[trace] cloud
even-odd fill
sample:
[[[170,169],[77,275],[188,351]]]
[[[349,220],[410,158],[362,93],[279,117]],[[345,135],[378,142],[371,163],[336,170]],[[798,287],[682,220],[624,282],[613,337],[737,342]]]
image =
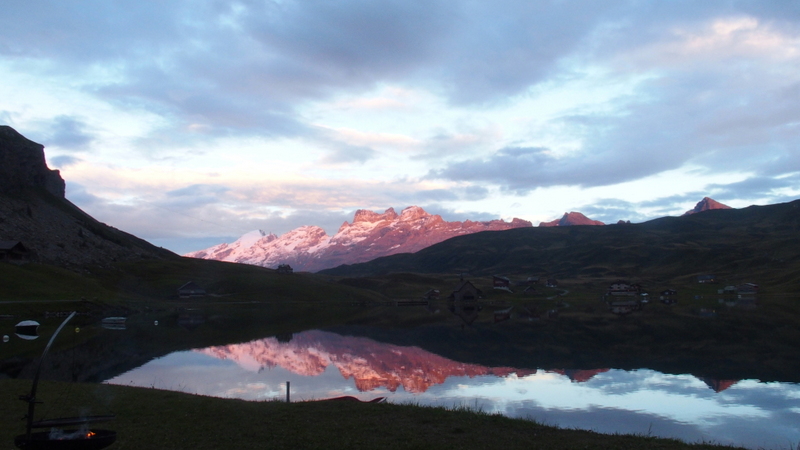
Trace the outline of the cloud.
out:
[[[82,159],[73,156],[67,155],[62,155],[51,158],[48,158],[48,160],[51,164],[57,168],[63,168],[71,166],[79,163],[83,161]]]
[[[82,120],[72,117],[62,115],[53,119],[52,123],[48,125],[47,129],[49,134],[47,141],[50,145],[59,147],[63,149],[76,150],[83,150],[93,141],[93,136],[86,131],[88,127]]]
[[[340,164],[356,162],[357,163],[364,163],[367,161],[376,157],[377,152],[371,148],[367,147],[349,145],[341,143],[334,146],[336,147],[333,151],[322,158],[321,162],[324,164]]]
[[[800,192],[800,172],[796,172],[779,178],[762,176],[752,177],[739,182],[727,184],[715,184],[708,186],[712,189],[718,192],[720,196],[731,198],[756,198],[767,199],[771,202],[785,202],[797,199]]]

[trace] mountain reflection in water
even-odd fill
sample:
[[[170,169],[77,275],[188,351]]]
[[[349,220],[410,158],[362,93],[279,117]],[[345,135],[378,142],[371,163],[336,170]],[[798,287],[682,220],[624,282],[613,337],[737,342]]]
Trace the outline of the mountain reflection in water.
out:
[[[242,343],[173,353],[112,379],[107,383],[162,388],[206,395],[254,400],[280,398],[285,394],[286,380],[291,382],[293,400],[311,400],[351,395],[365,400],[384,395],[394,403],[409,402],[450,407],[465,406],[512,417],[528,418],[563,427],[588,429],[608,433],[635,433],[677,438],[690,442],[701,440],[742,445],[752,448],[788,448],[800,442],[800,385],[792,383],[763,383],[753,380],[730,380],[700,379],[690,375],[671,375],[645,369],[633,371],[610,369],[552,369],[546,370],[491,367],[454,361],[418,348],[381,343],[368,338],[347,336],[321,331],[297,333],[290,339],[273,337]]]
[[[330,366],[335,367],[345,379],[353,379],[358,390],[364,392],[382,387],[394,393],[401,385],[406,392],[421,393],[436,384],[442,384],[449,377],[470,377],[489,375],[504,377],[514,372],[518,377],[536,373],[536,369],[524,370],[503,367],[495,368],[456,362],[415,347],[405,347],[381,343],[367,338],[343,336],[323,331],[308,331],[295,335],[289,343],[280,342],[277,338],[267,338],[246,343],[206,348],[197,351],[220,359],[234,361],[247,370],[260,370],[281,367],[295,374],[305,376],[316,376],[321,374]]]

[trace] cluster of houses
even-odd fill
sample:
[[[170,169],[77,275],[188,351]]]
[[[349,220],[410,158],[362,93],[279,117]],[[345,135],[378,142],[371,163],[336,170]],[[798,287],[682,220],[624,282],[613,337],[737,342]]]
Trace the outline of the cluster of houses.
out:
[[[525,280],[513,282],[506,276],[493,275],[493,289],[498,290],[503,290],[511,293],[515,292],[511,288],[512,286],[523,289],[523,292],[528,293],[535,291],[535,286],[538,285],[541,279],[540,277],[529,277]],[[554,278],[547,278],[545,281],[545,287],[554,288],[558,287],[558,281]]]

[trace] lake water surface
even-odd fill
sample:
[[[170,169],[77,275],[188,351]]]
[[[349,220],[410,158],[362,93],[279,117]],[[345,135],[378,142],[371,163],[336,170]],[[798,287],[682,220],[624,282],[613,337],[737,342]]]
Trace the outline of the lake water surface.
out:
[[[106,381],[111,384],[151,387],[211,396],[252,400],[286,399],[286,382],[290,382],[291,401],[315,400],[348,395],[367,401],[384,396],[388,402],[461,407],[533,420],[566,428],[580,428],[606,433],[633,433],[677,438],[690,442],[702,441],[772,449],[796,448],[800,440],[800,384],[779,382],[763,383],[756,380],[701,379],[691,375],[673,375],[645,369],[631,371],[603,368],[494,367],[455,361],[417,347],[384,343],[365,337],[348,336],[326,331],[311,330],[289,336],[269,337],[248,342],[171,353]]]

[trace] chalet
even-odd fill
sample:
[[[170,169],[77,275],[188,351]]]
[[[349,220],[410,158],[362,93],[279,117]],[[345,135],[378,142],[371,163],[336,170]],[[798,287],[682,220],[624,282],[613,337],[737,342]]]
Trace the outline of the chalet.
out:
[[[672,296],[677,295],[677,290],[672,289],[668,289],[663,291],[659,294],[662,296]]]
[[[179,298],[188,298],[203,297],[207,294],[205,290],[192,281],[190,281],[180,287],[177,292]]]
[[[610,295],[616,297],[628,297],[635,296],[639,294],[642,286],[631,284],[625,281],[619,280],[610,285],[607,292]]]
[[[747,283],[737,286],[737,291],[738,289],[739,294],[752,295],[757,293],[759,288],[760,287],[756,284],[752,283]]]
[[[524,289],[524,293],[534,293],[536,292],[536,288],[532,285],[530,286],[529,286]]]
[[[723,289],[719,290],[718,291],[719,294],[734,295],[736,295],[738,290],[736,286],[730,285],[729,286],[725,286]]]
[[[0,261],[22,261],[27,260],[30,253],[28,249],[19,241],[0,241]]]
[[[716,283],[717,281],[715,275],[707,274],[703,275],[701,275],[697,276],[697,279],[698,283],[704,284],[709,283]]]
[[[477,302],[470,302],[456,301],[449,304],[448,308],[453,314],[457,316],[463,321],[465,325],[471,325],[477,318],[482,308]]]
[[[500,288],[509,288],[511,283],[510,278],[495,275],[491,278],[493,278],[493,286],[495,289]]]
[[[437,289],[429,289],[423,296],[424,299],[429,300],[435,300],[439,299],[440,293],[441,292]]]
[[[538,277],[528,277],[527,280],[526,280],[529,285],[533,285],[538,284],[540,278]]]
[[[558,287],[558,283],[556,279],[554,278],[548,278],[546,283],[546,287],[548,287],[553,288]]]
[[[293,268],[288,264],[281,264],[277,266],[276,272],[282,274],[292,274],[293,272]]]
[[[510,319],[511,317],[511,311],[513,308],[513,306],[510,307],[502,310],[498,310],[494,311],[494,323],[502,322]]]
[[[462,281],[456,288],[448,297],[448,299],[457,302],[476,302],[478,298],[482,295],[482,292],[478,289],[469,281]]]
[[[637,300],[623,300],[621,301],[614,301],[608,302],[609,308],[612,313],[622,315],[628,314],[632,312],[641,310],[641,303]]]

